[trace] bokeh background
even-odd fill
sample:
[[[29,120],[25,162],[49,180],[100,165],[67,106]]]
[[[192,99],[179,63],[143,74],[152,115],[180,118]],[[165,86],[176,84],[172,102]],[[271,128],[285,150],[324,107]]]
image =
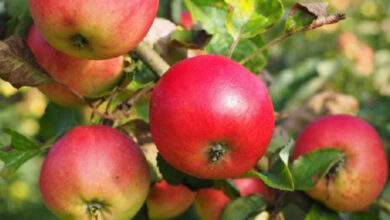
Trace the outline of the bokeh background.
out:
[[[269,85],[275,109],[282,112],[283,119],[278,122],[292,135],[297,135],[304,125],[322,114],[345,113],[358,115],[374,125],[381,135],[386,151],[390,150],[390,0],[329,0],[329,10],[333,12],[344,12],[348,15],[345,21],[316,30],[296,35],[273,47],[268,51],[269,61],[262,73],[262,77]],[[0,80],[0,128],[8,127],[16,130],[38,141],[44,142],[55,134],[57,129],[65,128],[87,120],[89,110],[64,108],[49,102],[37,89],[27,88],[17,90],[6,82]],[[39,172],[43,156],[34,158],[22,166],[13,178],[6,180],[0,179],[0,220],[24,220],[28,219],[51,220],[57,219],[48,212],[42,202],[38,188]],[[161,0],[159,15],[179,23],[179,14],[184,9],[179,0]],[[8,19],[9,14],[20,8],[7,8],[4,1],[0,0],[0,33],[4,34],[5,26],[14,21]],[[265,39],[270,40],[277,36],[283,28],[283,24],[265,35]],[[390,201],[390,184],[388,184],[383,194]],[[0,148],[7,142],[7,137],[0,134]],[[194,219],[190,209],[181,219]],[[287,9],[296,2],[284,0]],[[390,217],[382,213],[381,219],[390,219]],[[28,4],[26,0],[12,0],[24,2]],[[295,218],[299,219],[299,212]]]

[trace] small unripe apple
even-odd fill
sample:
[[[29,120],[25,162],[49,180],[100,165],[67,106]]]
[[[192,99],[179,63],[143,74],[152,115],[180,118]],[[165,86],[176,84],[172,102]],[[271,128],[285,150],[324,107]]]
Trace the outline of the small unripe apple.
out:
[[[345,115],[329,115],[321,118],[311,123],[301,133],[296,142],[293,157],[295,159],[302,155],[318,149],[331,148],[337,148],[344,152],[344,158],[338,163],[332,167],[329,173],[322,179],[318,183],[315,187],[307,192],[309,196],[323,203],[331,209],[341,211],[360,211],[366,208],[379,196],[385,185],[388,173],[386,154],[382,145],[381,139],[373,127],[363,120],[356,117]]]
[[[62,105],[78,105],[83,104],[82,100],[66,87],[66,85],[77,92],[81,95],[87,97],[95,97],[99,96],[110,89],[119,82],[123,74],[124,57],[122,56],[107,60],[88,60],[71,57],[57,50],[48,44],[42,37],[35,25],[33,25],[30,29],[27,40],[28,45],[35,57],[36,61],[49,75],[65,85],[65,86],[58,83],[43,84],[38,88],[55,102]]]
[[[192,191],[183,185],[174,186],[169,184],[164,180],[155,184],[154,184],[147,198],[147,202],[148,216],[152,219],[167,219],[175,217],[181,214],[187,210],[195,199],[196,193]]]
[[[197,212],[200,216],[202,220],[220,220],[223,211],[226,205],[230,202],[230,198],[221,190],[214,189],[213,187],[209,189],[203,189],[199,190],[195,200],[195,205]],[[240,190],[241,196],[245,196],[253,194],[263,194],[267,191],[266,188],[261,180],[256,178],[244,178],[242,179],[235,179],[234,181],[237,185]]]
[[[109,127],[101,126],[79,126],[70,131],[58,140],[51,149],[43,164],[40,176],[40,190],[46,206],[58,217],[63,220],[89,220],[93,219],[106,220],[130,220],[142,206],[147,196],[150,185],[150,175],[145,157],[135,143],[125,135]]]
[[[29,0],[30,11],[34,21],[42,33],[43,37],[53,46],[64,53],[75,57],[93,59],[107,59],[116,57],[125,54],[135,47],[145,36],[149,29],[156,15],[158,8],[159,0],[97,0]]]
[[[188,11],[183,11],[181,14],[180,19],[180,23],[182,27],[183,25],[183,28],[187,30],[191,30],[194,22],[193,23],[193,19],[191,13]]]
[[[216,55],[207,55],[187,59],[176,64],[163,76],[156,86],[152,96],[150,108],[150,120],[151,132],[157,147],[163,158],[175,168],[198,178],[213,179],[221,179],[238,176],[253,168],[257,162],[264,154],[272,136],[274,125],[274,116],[273,107],[267,89],[261,80],[242,66],[228,58]]]

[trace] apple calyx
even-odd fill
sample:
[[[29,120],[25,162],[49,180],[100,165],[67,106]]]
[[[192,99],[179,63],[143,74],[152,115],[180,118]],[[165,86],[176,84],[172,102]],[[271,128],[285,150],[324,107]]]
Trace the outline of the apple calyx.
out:
[[[88,47],[90,43],[89,42],[84,36],[78,33],[74,35],[71,38],[72,41],[74,46],[78,48],[79,49],[81,49],[85,47]]]
[[[226,154],[228,146],[227,147],[227,143],[223,142],[216,142],[211,144],[208,152],[209,158],[209,162],[212,163],[217,163],[222,160],[224,155]]]
[[[104,206],[102,203],[98,202],[92,202],[87,205],[87,210],[88,214],[94,218],[96,220],[100,219],[99,218],[99,213],[103,210]]]

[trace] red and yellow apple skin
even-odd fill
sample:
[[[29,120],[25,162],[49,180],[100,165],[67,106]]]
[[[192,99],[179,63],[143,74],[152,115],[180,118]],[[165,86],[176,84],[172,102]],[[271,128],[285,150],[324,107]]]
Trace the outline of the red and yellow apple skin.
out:
[[[267,89],[261,80],[242,66],[227,58],[216,55],[207,55],[187,59],[176,64],[158,82],[152,95],[150,110],[150,121],[151,131],[156,145],[163,158],[175,168],[198,178],[211,179],[223,179],[238,176],[253,168],[257,162],[264,154],[272,136],[274,125],[274,118],[273,107]]]
[[[150,175],[147,163],[142,153],[134,142],[123,134],[109,127],[101,126],[79,126],[70,131],[56,142],[47,156],[43,164],[40,176],[40,188],[42,196],[47,207],[62,220],[88,220],[92,219],[129,220],[135,215],[142,206],[148,194],[150,186]]]
[[[339,211],[359,211],[366,208],[379,196],[385,185],[388,174],[387,159],[379,136],[373,127],[363,120],[356,117],[345,115],[331,115],[320,118],[308,125],[301,133],[296,142],[293,158],[295,159],[302,155],[318,149],[329,148],[337,148],[343,151],[345,155],[344,161],[338,167],[333,169],[333,173],[328,175],[328,179],[325,177],[312,189],[306,192],[310,197],[323,203],[331,209]]]
[[[83,96],[88,97],[96,97],[107,91],[120,81],[123,74],[122,70],[124,61],[123,56],[107,60],[98,61],[94,60],[89,60],[71,57],[57,50],[48,44],[42,37],[35,25],[33,25],[30,30],[27,40],[28,45],[34,55],[37,62],[52,77],[71,88]],[[73,93],[65,86],[58,83],[50,83],[39,86],[39,89],[44,93],[52,100],[58,104],[70,106],[79,105],[83,104],[82,100]]]
[[[152,188],[148,196],[146,201],[148,212],[149,218],[154,219],[169,219],[177,216],[181,214],[187,210],[195,199],[196,193],[192,191],[186,187],[182,185],[174,186],[168,184],[164,179],[163,181],[156,183]]]
[[[203,189],[199,190],[195,200],[195,206],[198,213],[202,220],[221,220],[221,216],[224,209],[226,205],[230,202],[230,198],[224,194],[223,190],[219,190],[212,188],[208,189]],[[256,178],[244,178],[242,179],[235,179],[234,181],[237,185],[240,191],[241,196],[245,196],[253,194],[264,194],[267,190],[263,183],[260,179]]]
[[[116,57],[125,54],[135,47],[145,36],[149,29],[156,15],[158,8],[159,0],[87,0],[74,0],[70,1],[62,0],[29,0],[30,11],[34,21],[45,39],[54,47],[62,52],[74,57],[90,59],[107,59]]]

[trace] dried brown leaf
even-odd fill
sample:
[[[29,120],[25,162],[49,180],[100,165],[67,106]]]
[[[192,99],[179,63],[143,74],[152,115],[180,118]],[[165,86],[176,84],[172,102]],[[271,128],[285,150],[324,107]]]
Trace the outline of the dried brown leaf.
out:
[[[11,36],[5,40],[0,42],[0,78],[11,83],[14,87],[19,88],[23,86],[36,86],[47,83],[53,82],[53,79],[49,76],[46,73],[35,61],[33,54],[30,51],[28,47],[22,38],[17,36]]]
[[[346,17],[345,13],[341,13],[335,14],[330,15],[327,10],[328,3],[322,2],[320,3],[298,3],[294,5],[290,13],[292,14],[296,12],[298,10],[304,10],[309,13],[315,16],[316,20],[315,18],[312,23],[308,26],[307,25],[306,29],[314,29],[322,26],[339,22],[340,20],[344,20]]]

